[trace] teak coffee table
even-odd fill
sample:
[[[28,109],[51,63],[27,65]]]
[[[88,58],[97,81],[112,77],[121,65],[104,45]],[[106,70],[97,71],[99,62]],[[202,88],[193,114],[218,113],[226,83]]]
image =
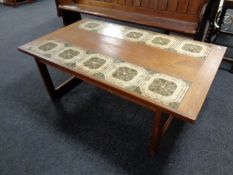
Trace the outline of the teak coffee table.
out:
[[[149,108],[156,113],[155,120],[152,131],[152,137],[150,147],[151,154],[155,153],[160,139],[165,133],[174,117],[189,122],[195,122],[197,118],[226,50],[226,48],[175,36],[167,35],[129,27],[109,23],[96,20],[85,19],[66,27],[19,47],[19,50],[33,56],[38,66],[40,72],[49,94],[53,98],[61,95],[78,83],[82,80],[88,82],[136,103]],[[46,65],[52,66],[64,72],[71,74],[73,77],[55,89],[46,66]],[[161,121],[162,113],[166,113],[170,115],[164,125]]]

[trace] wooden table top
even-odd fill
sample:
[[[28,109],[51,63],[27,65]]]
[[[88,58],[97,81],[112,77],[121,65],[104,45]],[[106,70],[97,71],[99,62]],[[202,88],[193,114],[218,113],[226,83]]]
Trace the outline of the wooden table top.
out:
[[[178,118],[191,122],[197,121],[196,120],[224,55],[226,48],[175,36],[167,35],[129,27],[109,23],[96,20],[85,19],[49,34],[24,45],[18,48],[19,50],[33,56],[38,58],[40,61],[56,67],[74,75],[81,79],[94,84],[118,95],[154,110],[158,109],[171,114]]]

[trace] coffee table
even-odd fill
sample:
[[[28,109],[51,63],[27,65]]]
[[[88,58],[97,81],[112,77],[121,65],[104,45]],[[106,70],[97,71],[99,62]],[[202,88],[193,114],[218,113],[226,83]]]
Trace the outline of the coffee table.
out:
[[[24,45],[19,47],[19,50],[34,57],[49,94],[52,99],[61,95],[76,85],[82,80],[95,85],[117,95],[153,110],[155,114],[150,147],[150,153],[154,154],[157,149],[159,141],[165,133],[174,118],[176,118],[193,123],[196,121],[226,50],[225,47],[199,42],[176,36],[162,34],[144,30],[91,19],[85,19],[49,34]],[[57,88],[55,88],[48,71],[46,65],[52,66],[64,72],[71,74],[73,76]],[[161,120],[163,112],[169,114],[169,117],[163,125]]]

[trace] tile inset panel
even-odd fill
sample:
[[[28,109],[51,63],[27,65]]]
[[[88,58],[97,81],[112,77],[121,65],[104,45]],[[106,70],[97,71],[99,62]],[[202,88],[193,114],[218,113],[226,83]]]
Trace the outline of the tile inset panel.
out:
[[[138,29],[126,26],[116,24],[112,24],[107,22],[100,21],[98,20],[86,19],[86,21],[82,23],[82,24],[78,26],[81,29],[94,32],[108,36],[139,43],[149,45],[147,46],[156,47],[161,49],[165,49],[176,53],[193,57],[197,58],[204,59],[210,54],[211,49],[211,45],[209,44],[196,41],[176,36],[167,35],[159,33],[147,31],[147,30]]]
[[[114,85],[132,93],[148,98],[153,101],[159,102],[165,105],[169,106],[174,109],[178,108],[183,98],[190,87],[191,83],[165,74],[136,65],[126,62],[122,59],[114,58],[97,53],[75,46],[73,46],[62,41],[52,40],[52,39],[47,41],[33,46],[27,49],[34,54],[44,58],[48,60],[67,67],[76,71],[106,82]],[[156,42],[161,43],[165,45],[169,43],[168,40],[159,38]],[[134,33],[129,35],[137,38],[142,36]],[[190,46],[185,45],[186,48]],[[95,27],[94,25],[91,27]]]

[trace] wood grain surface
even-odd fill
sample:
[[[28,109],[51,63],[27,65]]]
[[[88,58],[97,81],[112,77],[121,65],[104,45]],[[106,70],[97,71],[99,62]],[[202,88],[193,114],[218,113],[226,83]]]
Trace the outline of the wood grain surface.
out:
[[[86,21],[83,20],[49,34],[36,40],[19,47],[20,51],[27,53],[38,58],[40,61],[53,66],[65,72],[70,73],[83,80],[89,82],[141,105],[145,106],[153,110],[160,110],[168,113],[175,117],[191,122],[197,121],[196,120],[205,100],[211,85],[227,48],[215,45],[212,45],[212,49],[209,55],[206,59],[198,59],[193,57],[182,55],[169,51],[151,47],[141,44],[103,35],[89,31],[82,30],[77,27]],[[29,51],[28,48],[40,42],[51,38],[61,40],[76,46],[97,52],[115,58],[121,58],[130,63],[154,70],[185,80],[190,81],[192,84],[184,98],[178,109],[174,110],[164,105],[129,92],[111,84],[100,81],[96,78],[85,75],[78,71],[75,71],[64,66],[58,65],[52,61],[48,61]]]

